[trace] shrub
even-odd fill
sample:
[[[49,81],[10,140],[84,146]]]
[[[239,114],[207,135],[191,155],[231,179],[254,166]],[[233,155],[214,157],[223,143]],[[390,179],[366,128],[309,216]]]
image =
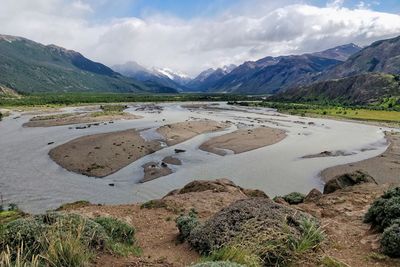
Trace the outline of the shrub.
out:
[[[11,252],[10,248],[6,247],[0,254],[0,266],[5,267],[39,267],[39,256],[37,255],[30,256],[27,254],[25,249],[23,245],[19,246],[16,251]]]
[[[392,257],[400,257],[400,219],[393,221],[393,224],[384,230],[381,240],[381,246],[384,254],[385,254]]]
[[[243,248],[241,248],[233,246],[226,246],[222,248],[213,252],[207,257],[204,259],[207,261],[221,261],[225,262],[227,261],[242,264],[245,266],[252,267],[257,267],[262,266],[260,257],[259,257],[255,254]]]
[[[54,228],[47,232],[45,240],[46,251],[42,258],[46,261],[47,265],[56,267],[61,266],[78,267],[83,266],[87,266],[92,255],[89,250],[88,245],[83,243],[81,236],[85,227],[82,221],[82,225],[77,225],[77,231],[69,231],[65,232],[62,228]]]
[[[207,262],[199,263],[191,266],[194,267],[244,267],[244,265],[239,265],[241,264],[234,263],[227,261],[220,261],[216,262]]]
[[[151,200],[146,202],[142,204],[141,204],[140,208],[143,209],[152,209],[161,208],[165,208],[167,207],[165,203],[161,200]]]
[[[77,214],[66,214],[55,212],[39,215],[34,216],[35,220],[57,229],[63,232],[76,232],[80,231],[80,237],[82,242],[88,246],[93,249],[104,249],[106,245],[109,240],[107,233],[103,227],[99,224],[92,220],[83,217]]]
[[[196,211],[193,208],[189,213],[188,215],[181,215],[177,217],[175,221],[178,229],[179,230],[179,234],[178,239],[182,242],[186,240],[189,236],[193,229],[199,225],[199,221],[198,220]]]
[[[43,249],[42,242],[43,234],[46,228],[44,224],[39,222],[32,218],[22,218],[11,222],[5,225],[2,231],[2,239],[0,242],[0,249],[4,250],[8,247],[11,252],[13,257],[16,256],[16,252],[22,247],[30,249],[23,252],[28,256],[33,255],[39,253]]]
[[[8,210],[11,211],[15,211],[19,210],[18,205],[14,203],[10,203],[9,206]]]
[[[321,243],[324,240],[325,236],[323,231],[316,220],[309,218],[302,218],[299,225],[300,231],[300,236],[292,240],[292,246],[295,253],[302,253],[317,248]]]
[[[75,247],[71,246],[77,242],[71,239],[75,236],[81,244],[89,249],[103,249],[108,241],[109,237],[102,226],[91,220],[75,214],[49,213],[44,215],[38,215],[31,217],[18,219],[8,223],[4,226],[1,232],[2,237],[0,240],[0,249],[4,250],[8,247],[12,254],[12,260],[16,259],[18,248],[25,247],[24,253],[26,258],[32,255],[45,254],[51,248],[57,249],[61,256],[67,254]],[[63,237],[71,236],[69,240],[70,249],[67,246],[65,251],[60,251],[61,247],[56,244],[62,244]],[[50,256],[57,256],[53,252]],[[78,250],[80,248],[75,246]]]
[[[283,199],[290,204],[299,204],[304,202],[305,195],[298,192],[293,192],[288,194],[284,196],[283,195]]]
[[[212,259],[229,260],[237,260],[236,255],[232,255],[232,251],[237,250],[242,256],[238,255],[240,260],[244,255],[248,256],[257,256],[261,261],[264,266],[278,266],[287,265],[293,262],[311,250],[316,249],[324,238],[323,232],[319,226],[317,221],[307,214],[293,209],[289,207],[277,204],[268,199],[262,198],[250,199],[240,200],[223,209],[203,224],[192,230],[188,239],[193,248],[205,255],[211,255]]]
[[[396,187],[386,192],[379,198],[375,200],[369,209],[364,218],[364,222],[371,223],[375,227],[382,231],[387,227],[391,225],[394,220],[400,218],[400,188]]]
[[[99,217],[94,220],[94,221],[102,226],[110,237],[114,240],[113,241],[127,244],[132,245],[136,242],[134,237],[135,233],[135,229],[131,226],[124,222],[114,218],[110,217]]]

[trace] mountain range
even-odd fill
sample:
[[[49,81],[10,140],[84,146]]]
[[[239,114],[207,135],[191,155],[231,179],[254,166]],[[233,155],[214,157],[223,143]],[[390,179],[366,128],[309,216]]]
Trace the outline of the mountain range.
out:
[[[126,77],[104,65],[90,60],[77,52],[53,45],[45,45],[20,37],[5,35],[0,35],[0,85],[21,92],[69,92],[73,91],[86,92],[94,91],[99,92],[129,92],[146,93],[169,92],[177,92],[173,89],[148,86],[136,80]]]
[[[275,94],[272,99],[290,101],[312,101],[331,100],[345,103],[366,104],[374,102],[383,97],[399,96],[400,52],[400,37],[375,42],[369,46],[362,48],[354,44],[343,45],[315,53],[273,57],[269,56],[255,61],[248,61],[238,66],[230,65],[215,69],[211,68],[201,72],[198,76],[192,79],[188,75],[165,68],[146,68],[133,61],[109,67],[86,58],[80,53],[54,45],[45,45],[20,37],[0,35],[0,87],[14,90],[18,92],[63,92],[76,91],[155,93],[195,92],[249,94]]]
[[[396,97],[400,103],[400,75],[400,35],[399,37],[377,41],[359,51],[351,56],[345,61],[328,70],[317,77],[316,82],[308,85],[294,87],[271,98],[275,100],[298,101],[334,101],[339,103],[358,104],[368,104],[376,102],[381,99],[391,97]]]

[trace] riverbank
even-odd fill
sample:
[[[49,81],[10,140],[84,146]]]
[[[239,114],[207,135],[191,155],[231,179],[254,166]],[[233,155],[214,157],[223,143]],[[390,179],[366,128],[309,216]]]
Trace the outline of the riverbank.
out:
[[[386,183],[396,183],[400,182],[400,133],[388,132],[387,131],[386,136],[387,140],[390,144],[386,151],[382,154],[373,158],[367,159],[362,161],[341,165],[336,166],[323,170],[320,175],[325,182],[331,180],[336,176],[344,174],[353,172],[357,170],[361,170],[367,173],[373,177],[377,182],[381,184]]]

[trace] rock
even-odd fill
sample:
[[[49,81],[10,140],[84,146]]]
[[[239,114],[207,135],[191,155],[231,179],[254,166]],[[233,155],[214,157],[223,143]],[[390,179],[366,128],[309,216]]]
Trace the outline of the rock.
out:
[[[255,189],[243,189],[242,187],[238,186],[230,180],[225,178],[214,180],[196,180],[187,184],[183,188],[178,190],[174,190],[167,194],[165,197],[173,195],[184,194],[196,192],[212,191],[215,192],[239,192],[246,196],[251,198],[256,197],[269,198],[263,191]]]
[[[322,194],[319,190],[314,188],[314,189],[311,190],[307,195],[304,200],[305,203],[310,202],[312,202],[319,199],[322,195]]]
[[[284,205],[289,205],[289,203],[287,203],[283,197],[278,196],[276,197],[272,200],[276,203]]]
[[[180,161],[178,158],[177,158],[170,156],[165,157],[162,161],[162,162],[168,163],[166,164],[178,165],[182,165],[181,159]]]
[[[271,240],[275,237],[268,233],[278,233],[284,231],[290,231],[294,236],[299,235],[300,231],[298,227],[302,218],[314,218],[306,213],[278,204],[267,198],[250,198],[237,201],[217,213],[202,225],[195,228],[191,233],[188,239],[190,245],[199,252],[207,254],[211,251],[218,249],[224,245],[234,240],[238,237],[245,236],[250,238],[259,233],[265,232],[264,237]]]
[[[229,187],[237,187],[234,183],[229,180],[225,179],[218,179],[214,181],[202,180],[196,180],[184,186],[179,192],[179,194],[183,194],[191,192],[200,192],[204,191],[211,190],[215,192],[230,192]]]
[[[332,193],[340,189],[358,184],[367,183],[373,183],[377,184],[377,183],[373,177],[366,173],[360,170],[350,173],[348,173],[334,177],[333,179],[329,181],[325,184],[323,193],[326,194]]]
[[[242,187],[242,191],[246,196],[251,197],[258,197],[269,198],[269,196],[264,192],[260,190],[256,189],[243,189]]]

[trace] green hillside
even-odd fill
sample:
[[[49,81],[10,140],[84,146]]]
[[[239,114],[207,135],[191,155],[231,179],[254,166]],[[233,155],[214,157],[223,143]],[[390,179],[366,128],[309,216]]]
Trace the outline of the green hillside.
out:
[[[46,46],[29,40],[24,38],[4,35],[0,35],[0,85],[21,92],[88,92],[92,91],[101,92],[151,92],[152,89],[130,78],[125,77],[107,67],[102,64],[94,62],[84,57],[80,53],[52,45]]]

